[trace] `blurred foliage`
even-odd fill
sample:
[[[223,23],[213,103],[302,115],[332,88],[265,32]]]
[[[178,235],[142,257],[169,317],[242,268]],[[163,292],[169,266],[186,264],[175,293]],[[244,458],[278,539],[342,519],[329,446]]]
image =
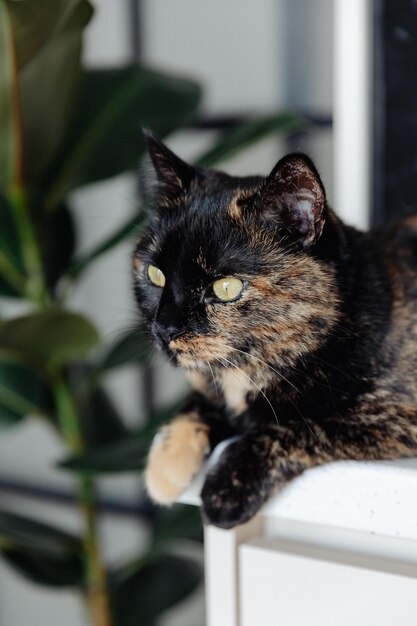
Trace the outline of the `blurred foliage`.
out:
[[[102,561],[96,530],[97,517],[93,482],[100,474],[140,471],[156,428],[178,410],[178,402],[155,414],[140,429],[129,429],[103,385],[107,375],[128,364],[140,367],[147,364],[151,349],[140,326],[124,333],[110,343],[104,343],[93,323],[81,314],[70,310],[71,288],[94,262],[140,230],[146,215],[142,207],[97,246],[82,254],[78,251],[73,212],[68,195],[74,189],[138,167],[145,151],[142,127],[149,127],[162,137],[192,122],[198,112],[202,88],[192,80],[135,65],[114,69],[89,70],[81,66],[82,32],[94,13],[88,0],[0,0],[0,296],[22,302],[26,314],[14,318],[0,319],[0,430],[22,422],[28,416],[40,416],[67,443],[68,453],[58,466],[72,472],[78,486],[78,501],[85,520],[85,537],[76,537],[41,521],[0,510],[0,551],[5,559],[29,580],[52,587],[77,587],[89,602],[91,623],[103,626],[154,625],[159,615],[192,592],[203,578],[200,564],[166,553],[177,538],[202,539],[198,511],[187,506],[159,513],[151,523],[153,539],[146,554],[113,569]],[[235,130],[222,133],[198,162],[208,167],[273,133],[298,131],[304,122],[287,113],[255,119]]]
[[[0,511],[0,546],[4,557],[29,580],[46,585],[57,587],[73,586],[82,584],[83,576],[83,547],[80,539],[47,524],[4,511]]]

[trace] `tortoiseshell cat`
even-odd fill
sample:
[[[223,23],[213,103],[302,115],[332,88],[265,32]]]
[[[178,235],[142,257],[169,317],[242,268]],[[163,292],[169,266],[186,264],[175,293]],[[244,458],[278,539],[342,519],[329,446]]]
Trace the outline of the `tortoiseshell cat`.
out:
[[[388,459],[417,455],[417,217],[410,218],[382,232],[362,233],[344,224],[327,205],[324,187],[310,158],[296,153],[281,159],[268,177],[235,178],[217,171],[194,168],[182,161],[154,136],[147,132],[149,149],[159,183],[154,211],[134,253],[134,276],[136,297],[156,346],[163,350],[172,363],[184,367],[196,391],[182,412],[157,435],[150,451],[146,473],[147,489],[154,500],[168,505],[185,489],[212,448],[221,440],[236,434],[240,437],[228,447],[208,475],[201,493],[204,520],[226,529],[251,519],[268,497],[305,469],[339,459]]]

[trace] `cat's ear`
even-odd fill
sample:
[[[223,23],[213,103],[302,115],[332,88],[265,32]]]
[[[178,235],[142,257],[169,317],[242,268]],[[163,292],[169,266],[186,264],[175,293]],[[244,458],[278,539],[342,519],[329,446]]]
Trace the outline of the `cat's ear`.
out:
[[[285,157],[278,162],[264,182],[259,192],[257,204],[263,219],[269,223],[283,229],[301,243],[303,247],[308,247],[315,243],[322,233],[326,215],[326,200],[325,191],[316,168],[310,158],[303,154],[294,153]]]
[[[150,157],[154,167],[158,183],[158,191],[160,198],[168,201],[173,201],[179,197],[182,193],[188,189],[196,175],[196,171],[193,167],[182,160],[176,155],[155,135],[150,131],[144,128],[143,132],[147,144]]]

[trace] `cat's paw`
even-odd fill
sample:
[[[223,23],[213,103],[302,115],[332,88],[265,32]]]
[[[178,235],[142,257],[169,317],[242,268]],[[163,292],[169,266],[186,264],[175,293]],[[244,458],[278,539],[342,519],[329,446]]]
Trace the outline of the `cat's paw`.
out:
[[[258,472],[253,472],[252,458],[245,464],[245,454],[239,449],[240,443],[238,442],[229,446],[220,462],[207,476],[201,493],[202,505],[202,515],[205,522],[224,529],[228,529],[246,523],[258,512],[268,495],[264,482]]]
[[[188,413],[179,416],[159,431],[155,437],[149,453],[145,475],[145,484],[150,497],[157,503],[168,505],[172,504],[187,487],[198,472],[205,457],[209,452],[209,427],[199,421],[197,413]]]

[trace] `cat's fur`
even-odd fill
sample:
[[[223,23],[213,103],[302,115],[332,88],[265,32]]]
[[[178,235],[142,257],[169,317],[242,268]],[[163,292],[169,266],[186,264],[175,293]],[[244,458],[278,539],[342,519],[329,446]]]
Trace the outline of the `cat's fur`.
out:
[[[208,475],[201,494],[204,519],[225,529],[251,519],[268,497],[306,469],[337,459],[388,459],[417,455],[417,216],[384,230],[365,234],[343,224],[326,203],[325,192],[313,163],[304,155],[290,155],[281,160],[266,179],[259,177],[234,178],[217,171],[196,169],[183,162],[151,134],[146,135],[159,184],[151,219],[133,254],[135,295],[154,341],[174,363],[185,368],[196,391],[182,412],[156,436],[149,457],[145,481],[154,500],[169,504],[187,486],[207,454],[221,439],[238,435]],[[237,300],[227,303],[217,301],[211,289],[214,279],[232,275],[244,281],[245,289]],[[149,263],[161,269],[167,278],[163,289],[151,285],[145,271]]]

